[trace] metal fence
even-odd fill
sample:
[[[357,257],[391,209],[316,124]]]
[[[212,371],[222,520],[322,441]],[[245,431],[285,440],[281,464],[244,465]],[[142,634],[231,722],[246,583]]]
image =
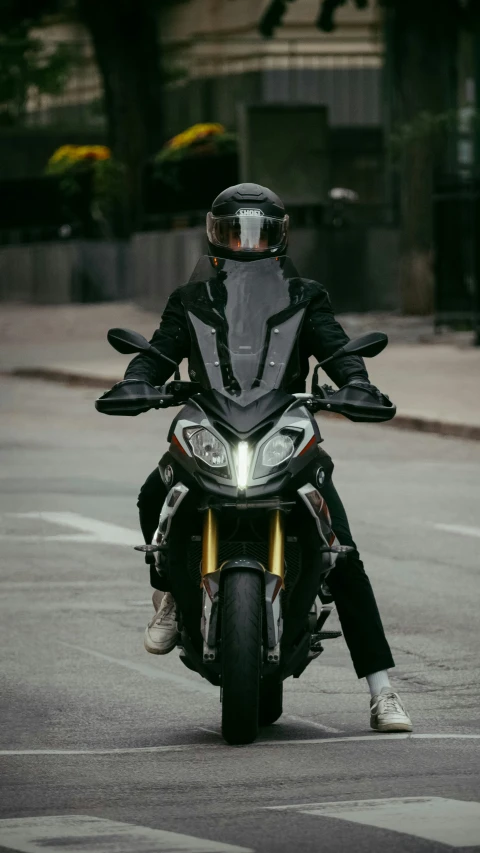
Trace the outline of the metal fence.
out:
[[[0,247],[0,301],[47,303],[91,302],[133,298],[146,307],[162,310],[169,294],[188,279],[199,256],[206,251],[205,226],[139,233],[129,242],[76,240]],[[399,307],[396,268],[398,264],[398,230],[387,226],[367,227],[359,225],[347,227],[315,226],[306,222],[301,227],[292,227],[289,252],[300,273],[324,282],[328,288],[336,311],[392,310]]]
[[[445,325],[475,330],[478,343],[480,344],[480,179],[471,179],[461,182],[458,177],[444,180],[438,185],[433,200],[435,259],[435,325],[439,327]]]

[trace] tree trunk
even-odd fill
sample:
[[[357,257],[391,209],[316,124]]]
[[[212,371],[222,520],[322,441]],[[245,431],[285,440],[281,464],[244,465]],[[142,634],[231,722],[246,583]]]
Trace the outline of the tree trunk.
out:
[[[79,0],[80,17],[91,34],[97,60],[103,79],[108,128],[108,141],[114,155],[126,168],[126,201],[122,229],[127,236],[142,225],[142,175],[147,158],[159,149],[164,140],[162,136],[162,87],[159,42],[157,36],[158,23],[151,0]]]
[[[393,54],[394,117],[398,125],[410,123],[423,112],[434,114],[445,113],[455,105],[455,61],[459,14],[457,0],[393,0],[390,50]],[[403,312],[411,314],[424,314],[432,312],[434,291],[432,215],[432,196],[435,170],[446,166],[445,145],[426,134],[407,144],[401,154],[400,171],[401,237],[401,255],[399,273]]]

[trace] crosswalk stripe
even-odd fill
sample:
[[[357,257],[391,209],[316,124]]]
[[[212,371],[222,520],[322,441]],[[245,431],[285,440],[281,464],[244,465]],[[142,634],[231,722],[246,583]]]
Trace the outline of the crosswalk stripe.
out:
[[[86,849],[93,850],[97,853],[109,853],[113,850],[117,853],[153,853],[204,853],[254,853],[250,849],[152,828],[82,815],[66,815],[8,819],[0,820],[0,842],[3,846],[22,853],[85,853]]]
[[[131,661],[127,659],[119,659],[94,650],[61,641],[58,641],[59,644],[71,649],[78,651],[91,656],[99,660],[111,663],[141,674],[149,678],[170,682],[183,689],[197,693],[203,693],[213,697],[218,692],[218,688],[203,680],[201,676],[192,674],[192,677],[186,677],[146,663],[138,661]]]
[[[340,734],[342,730],[322,724],[316,721],[309,720],[309,719],[297,716],[291,715],[284,715],[284,719],[290,720],[294,722],[302,724],[308,727],[309,726],[319,729],[327,733]]]
[[[21,537],[22,541],[30,541],[34,539],[63,542],[67,541],[92,542],[129,546],[141,545],[142,537],[139,532],[114,524],[87,517],[73,512],[44,512],[7,513],[6,515],[11,518],[38,520],[60,526],[72,528],[80,533],[44,535],[38,536],[32,534]],[[1,538],[20,541],[19,534],[2,534]]]
[[[480,528],[476,527],[472,527],[464,525],[456,525],[437,523],[433,525],[435,529],[465,536],[479,538],[480,536]]]
[[[456,847],[466,847],[480,845],[480,803],[435,797],[407,797],[365,800],[316,803],[286,806],[267,807],[271,809],[292,810],[311,816],[333,818],[389,830]]]
[[[183,751],[190,751],[225,749],[230,749],[222,743],[194,743],[135,747],[73,748],[0,749],[0,757],[51,756],[79,756],[118,755]],[[377,735],[358,736],[333,737],[309,739],[264,740],[260,738],[248,746],[249,749],[259,749],[280,746],[284,748],[308,745],[324,747],[333,744],[349,744],[353,742],[364,742],[376,747],[393,741],[417,739],[428,740],[461,740],[475,741],[480,740],[480,734],[431,733],[427,734],[387,734]],[[293,806],[270,808],[293,808]]]

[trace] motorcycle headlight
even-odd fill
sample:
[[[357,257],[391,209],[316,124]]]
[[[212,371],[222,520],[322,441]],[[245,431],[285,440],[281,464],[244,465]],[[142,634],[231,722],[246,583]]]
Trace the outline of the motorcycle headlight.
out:
[[[268,440],[260,449],[254,473],[254,479],[266,476],[275,472],[284,466],[293,455],[296,447],[303,435],[303,430],[286,429],[277,433]]]
[[[292,456],[294,449],[294,443],[291,437],[287,434],[277,433],[264,445],[261,456],[263,465],[270,468],[274,468],[288,460]]]
[[[224,444],[212,433],[208,429],[193,427],[189,427],[184,430],[184,435],[200,468],[220,476],[230,478],[230,472],[226,448]]]

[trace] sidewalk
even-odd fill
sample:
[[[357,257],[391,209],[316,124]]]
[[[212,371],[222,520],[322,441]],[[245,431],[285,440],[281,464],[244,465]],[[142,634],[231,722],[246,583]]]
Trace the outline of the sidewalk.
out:
[[[391,343],[381,355],[367,363],[371,379],[396,403],[398,413],[391,426],[415,429],[480,440],[480,349],[468,345],[472,336],[465,333],[434,336],[429,322],[422,318],[408,318],[391,315],[347,315],[338,317],[351,337],[372,330],[387,331]],[[43,306],[3,305],[0,318],[0,372],[79,383],[104,390],[122,378],[124,369],[130,358],[117,353],[106,343],[107,328],[118,326],[134,329],[149,338],[160,320],[157,316],[128,303],[109,303],[96,305]]]

